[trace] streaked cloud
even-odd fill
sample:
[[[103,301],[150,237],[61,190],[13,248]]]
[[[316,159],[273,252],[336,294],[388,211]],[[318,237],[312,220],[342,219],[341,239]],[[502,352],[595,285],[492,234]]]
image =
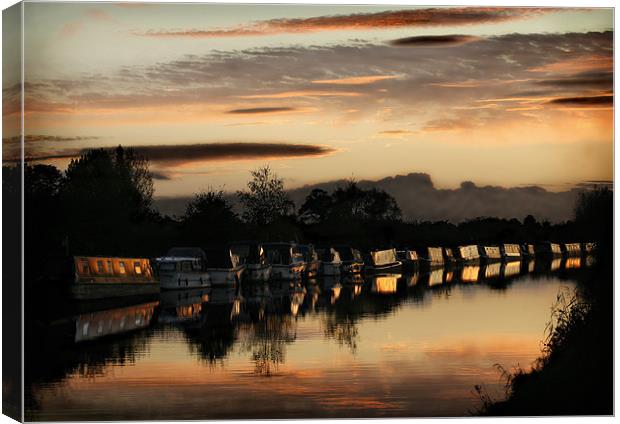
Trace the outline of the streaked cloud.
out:
[[[232,114],[266,114],[288,112],[292,112],[297,109],[290,107],[257,107],[255,108],[251,108],[235,109],[227,111],[227,113]]]
[[[362,13],[343,15],[321,16],[307,18],[266,20],[246,25],[227,28],[202,29],[160,30],[149,31],[135,34],[150,37],[179,37],[202,38],[252,36],[269,35],[287,33],[304,33],[322,31],[351,30],[364,30],[382,28],[424,27],[435,27],[453,25],[470,25],[502,22],[536,16],[559,10],[551,8],[463,7],[433,8],[389,11],[373,13]]]
[[[441,47],[456,46],[475,41],[480,40],[480,37],[469,36],[465,35],[439,35],[437,36],[416,36],[397,39],[390,41],[390,44],[394,46],[427,47]]]
[[[280,99],[284,98],[307,97],[356,97],[362,94],[358,92],[329,91],[311,90],[300,90],[298,91],[289,91],[277,93],[269,93],[250,95],[243,95],[237,96],[237,98],[246,99]]]
[[[570,97],[558,98],[550,100],[546,103],[555,105],[576,106],[582,106],[586,107],[599,106],[604,107],[613,106],[613,95],[606,95],[602,96],[588,96]]]
[[[398,78],[397,76],[391,75],[375,75],[373,76],[363,76],[343,77],[335,79],[331,79],[315,80],[311,82],[314,84],[344,85],[365,85],[370,84],[381,81]]]

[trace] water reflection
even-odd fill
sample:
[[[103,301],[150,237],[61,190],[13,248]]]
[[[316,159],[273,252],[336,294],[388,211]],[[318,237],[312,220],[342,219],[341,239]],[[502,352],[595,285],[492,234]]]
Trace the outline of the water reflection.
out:
[[[159,301],[139,302],[73,314],[61,319],[39,316],[27,333],[38,337],[27,341],[28,419],[197,419],[253,417],[271,418],[450,415],[466,415],[477,400],[470,394],[474,384],[483,384],[502,393],[493,364],[528,366],[539,354],[539,343],[559,286],[570,285],[588,263],[587,258],[572,257],[562,261],[541,261],[477,264],[402,274],[379,275],[366,279],[337,278],[245,284],[235,287],[163,292]],[[490,289],[504,289],[506,296],[492,296]],[[520,313],[523,303],[528,305],[527,317]]]

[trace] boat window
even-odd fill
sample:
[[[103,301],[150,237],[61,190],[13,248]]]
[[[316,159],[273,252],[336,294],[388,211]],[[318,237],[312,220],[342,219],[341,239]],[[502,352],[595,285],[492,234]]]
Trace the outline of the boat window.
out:
[[[126,274],[125,262],[123,261],[119,261],[119,270],[121,274]]]
[[[175,271],[176,269],[176,263],[172,262],[163,262],[159,264],[159,267],[160,271]]]
[[[182,261],[182,265],[181,267],[182,271],[187,272],[191,272],[192,270],[192,263],[188,261],[184,261],[183,263]]]
[[[90,269],[89,264],[88,262],[82,262],[82,272],[85,273],[90,273]]]
[[[105,273],[104,265],[102,260],[98,260],[97,263],[97,269],[98,273]]]
[[[113,269],[112,261],[110,260],[108,260],[107,263],[107,269],[108,273],[112,274],[114,272]]]
[[[139,261],[135,261],[137,262],[134,262],[134,269],[136,274],[140,275],[142,272],[141,266]]]
[[[201,262],[198,260],[194,260],[192,263],[192,267],[194,271],[200,271],[202,268]]]

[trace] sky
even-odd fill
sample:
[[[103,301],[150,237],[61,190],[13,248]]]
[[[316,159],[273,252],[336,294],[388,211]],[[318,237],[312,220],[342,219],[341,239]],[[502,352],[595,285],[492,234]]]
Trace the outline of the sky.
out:
[[[613,179],[613,9],[361,6],[82,3],[26,3],[24,27],[25,59],[25,137],[27,157],[62,167],[89,147],[132,146],[149,157],[155,180],[155,196],[184,196],[209,188],[232,191],[244,188],[251,170],[268,163],[290,188],[343,178],[376,179],[415,172],[428,173],[438,188],[455,188],[465,181],[506,187],[536,185],[555,190],[569,189],[586,181],[607,181]],[[16,152],[20,110],[10,105],[19,92],[12,72],[3,72],[4,152]]]

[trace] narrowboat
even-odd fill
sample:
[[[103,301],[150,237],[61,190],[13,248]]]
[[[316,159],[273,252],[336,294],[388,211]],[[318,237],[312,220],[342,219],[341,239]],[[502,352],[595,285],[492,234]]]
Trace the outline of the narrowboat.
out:
[[[452,248],[444,247],[443,250],[444,262],[447,263],[452,263],[456,262],[456,258],[454,254],[454,250]]]
[[[502,259],[500,248],[497,246],[479,246],[479,252],[480,258],[487,262],[498,261]]]
[[[316,250],[321,261],[321,271],[324,276],[339,276],[341,272],[342,261],[338,252],[334,249],[330,247],[330,248]]]
[[[305,265],[303,258],[303,254],[299,251],[296,244],[288,242],[277,242],[273,243],[266,243],[262,245],[268,262],[272,265],[272,278],[286,280],[301,278]]]
[[[581,254],[581,245],[578,243],[567,243],[561,245],[562,251],[564,255],[569,256],[580,256]]]
[[[508,260],[520,260],[522,255],[521,254],[521,247],[517,244],[501,244],[501,254],[503,259]]]
[[[261,244],[257,242],[248,241],[246,242],[236,242],[231,245],[231,250],[234,254],[238,255],[240,259],[246,266],[245,276],[249,281],[262,282],[268,281],[271,275],[272,268],[267,259]]]
[[[398,260],[402,263],[403,268],[407,270],[414,270],[418,267],[419,263],[419,258],[417,253],[415,250],[411,250],[405,249],[407,250],[400,250],[396,252]]]
[[[313,278],[318,276],[320,272],[321,268],[321,262],[318,254],[311,243],[306,245],[297,245],[297,249],[302,255],[304,260],[305,266],[303,271],[303,275],[308,278]]]
[[[188,247],[177,247],[169,250],[166,256],[155,259],[157,266],[156,268],[160,283],[160,287],[165,290],[209,287],[211,283],[209,275],[206,270],[206,255],[203,249]]]
[[[521,245],[521,256],[524,257],[528,257],[533,258],[535,255],[535,250],[534,245],[525,243]]]
[[[427,247],[418,252],[419,253],[419,257],[422,262],[431,266],[439,266],[444,264],[443,251],[441,247]]]
[[[536,253],[539,255],[551,257],[558,256],[562,256],[562,251],[560,245],[555,243],[549,242],[539,243],[536,247]]]
[[[73,260],[74,273],[72,282],[69,289],[72,297],[76,299],[96,299],[153,294],[159,292],[160,286],[154,275],[149,259],[141,258],[75,256]]]
[[[468,245],[464,246],[460,246],[456,248],[457,259],[462,262],[476,262],[480,260],[480,256],[479,251],[477,245]]]
[[[392,248],[393,249],[379,250],[374,250],[366,253],[365,270],[370,273],[384,273],[399,272],[402,268],[402,263],[397,259],[396,250]]]
[[[342,261],[341,272],[349,274],[354,274],[361,273],[364,267],[364,262],[361,253],[356,249],[352,248],[349,246],[336,246],[335,249],[339,254]]]
[[[238,255],[232,252],[229,246],[224,247],[217,247],[205,249],[207,261],[207,266],[206,270],[209,276],[212,285],[235,285],[240,282],[246,267]]]

